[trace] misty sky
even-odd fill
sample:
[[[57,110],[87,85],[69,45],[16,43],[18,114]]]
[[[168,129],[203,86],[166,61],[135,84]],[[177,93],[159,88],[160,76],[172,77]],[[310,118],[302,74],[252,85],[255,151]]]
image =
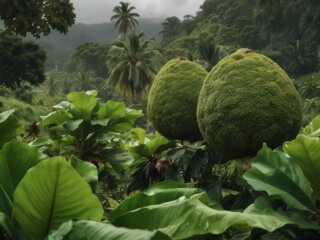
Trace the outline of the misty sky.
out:
[[[155,17],[164,17],[177,16],[181,18],[185,15],[189,14],[194,15],[199,8],[199,7],[203,2],[203,0],[126,0],[136,7],[136,12],[138,12],[142,18]],[[106,22],[110,21],[110,17],[112,16],[112,10],[114,6],[118,4],[121,0],[70,0],[73,2],[75,10],[77,16],[76,23],[99,23]]]

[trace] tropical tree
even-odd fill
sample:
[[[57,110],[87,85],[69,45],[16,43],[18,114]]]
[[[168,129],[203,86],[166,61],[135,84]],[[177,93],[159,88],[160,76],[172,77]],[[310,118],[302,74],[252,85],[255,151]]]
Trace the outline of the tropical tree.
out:
[[[73,64],[78,71],[90,71],[94,72],[95,75],[100,77],[103,78],[107,78],[108,72],[106,64],[105,64],[108,51],[110,47],[109,44],[92,43],[88,42],[77,47],[76,51],[75,51],[70,60],[70,63]]]
[[[24,36],[29,33],[35,37],[40,37],[41,34],[48,35],[52,29],[56,30],[62,33],[66,33],[68,29],[75,21],[75,16],[73,5],[70,0],[57,1],[55,0],[30,0],[26,1],[18,0],[12,1],[0,0],[0,18],[3,23],[4,27],[0,33],[0,40],[7,35],[12,33]]]
[[[204,62],[204,66],[206,69],[206,70],[210,71],[212,67],[216,64],[217,64],[220,59],[220,50],[218,46],[216,45],[215,41],[211,38],[202,38],[198,41],[197,48],[198,53],[199,57],[199,60]]]
[[[295,76],[297,76],[302,75],[315,70],[318,64],[318,57],[317,48],[312,46],[314,44],[308,44],[307,40],[301,39],[303,40],[296,40],[295,44],[290,44],[286,53],[286,64],[287,62],[286,70],[291,74]]]
[[[73,86],[73,82],[71,80],[70,76],[66,76],[62,79],[61,88],[62,92],[66,95],[70,92],[71,92]]]
[[[162,30],[160,31],[160,35],[162,35],[162,43],[165,44],[169,43],[171,41],[177,36],[180,34],[181,30],[181,22],[179,18],[175,16],[167,18],[166,18],[164,22],[162,24]]]
[[[136,18],[140,16],[138,13],[132,12],[135,8],[134,6],[130,6],[130,3],[121,1],[119,5],[114,7],[112,11],[116,14],[111,17],[111,21],[116,21],[115,25],[119,32],[119,33],[124,35],[125,37],[128,32],[129,31],[133,31],[138,24],[139,24]]]
[[[16,36],[7,36],[0,41],[0,83],[12,88],[19,84],[23,81],[29,82],[30,84],[35,85],[42,83],[45,79],[44,70],[44,64],[46,60],[46,53],[39,45],[32,41],[26,40]]]
[[[95,76],[94,72],[90,71],[82,71],[80,72],[79,72],[76,78],[77,83],[79,92],[80,91],[87,91],[93,89],[98,89],[99,87],[97,83],[98,83],[100,79],[102,83],[103,79]]]
[[[53,78],[54,77],[50,77],[44,82],[45,88],[45,92],[46,96],[55,97],[59,92],[58,80]]]
[[[107,81],[123,96],[133,98],[140,97],[142,93],[144,93],[151,84],[160,66],[161,59],[162,57],[160,53],[152,47],[153,41],[145,36],[144,33],[132,33],[127,37],[120,37],[111,47],[108,53],[108,58],[107,65],[110,72],[110,75]]]

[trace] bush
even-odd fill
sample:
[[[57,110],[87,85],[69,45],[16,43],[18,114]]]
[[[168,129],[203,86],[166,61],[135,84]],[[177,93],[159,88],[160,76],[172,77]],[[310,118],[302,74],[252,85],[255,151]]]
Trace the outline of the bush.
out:
[[[239,157],[252,156],[261,148],[263,143],[267,143],[271,147],[276,147],[281,144],[286,140],[293,139],[299,131],[301,122],[301,109],[299,96],[287,74],[274,62],[270,59],[262,55],[255,53],[249,49],[241,49],[220,61],[212,70],[204,82],[199,97],[197,114],[199,126],[203,137],[208,141],[209,145],[218,151],[227,159]]]

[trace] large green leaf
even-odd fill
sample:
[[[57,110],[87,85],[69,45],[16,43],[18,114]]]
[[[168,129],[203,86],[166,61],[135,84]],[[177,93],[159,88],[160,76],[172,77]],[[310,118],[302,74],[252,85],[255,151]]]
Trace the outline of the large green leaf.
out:
[[[44,126],[48,126],[50,127],[52,125],[57,125],[62,123],[68,120],[71,120],[73,117],[70,113],[64,110],[58,110],[53,112],[52,112],[45,116],[41,116],[42,120],[41,124]]]
[[[15,189],[20,181],[24,176],[29,169],[39,163],[40,159],[40,154],[37,149],[26,144],[20,142],[16,140],[12,140],[12,141],[4,145],[2,150],[0,152],[0,184],[4,189],[11,199],[13,198],[13,194]]]
[[[319,115],[317,116],[316,116],[308,126],[304,129],[303,133],[306,135],[314,137],[320,137],[320,115]]]
[[[68,101],[73,104],[72,111],[77,117],[78,118],[82,118],[86,120],[90,120],[93,109],[94,109],[98,102],[95,96],[95,94],[90,95],[90,94],[83,92],[72,92],[67,95],[67,97]]]
[[[151,155],[155,153],[157,149],[163,145],[167,144],[170,141],[168,140],[164,137],[160,135],[158,136],[153,139],[149,141],[145,144],[149,151],[150,156]]]
[[[93,164],[92,163],[83,161],[74,156],[73,155],[70,159],[71,163],[74,168],[83,179],[94,189],[98,181],[98,172],[97,167]]]
[[[65,223],[57,230],[48,236],[48,240],[59,240],[63,239],[68,240],[134,240],[169,240],[169,237],[162,233],[157,231],[138,230],[134,230],[125,228],[118,228],[112,225],[90,221],[84,221],[74,222],[70,221]]]
[[[131,131],[131,137],[133,137],[133,138],[138,140],[140,144],[144,144],[145,143],[146,135],[146,131],[144,129],[140,128],[132,128]]]
[[[106,130],[116,132],[124,132],[130,130],[134,122],[132,122],[125,117],[121,117],[123,118],[115,119],[111,120],[108,125],[106,129]]]
[[[133,125],[135,121],[140,118],[144,116],[143,112],[140,110],[128,109],[127,107],[127,110],[126,119],[130,121]]]
[[[258,152],[256,159],[252,162],[252,168],[243,175],[245,179],[255,190],[262,191],[266,191],[269,195],[283,200],[290,207],[300,210],[315,210],[314,201],[311,188],[309,183],[306,179],[300,167],[296,161],[283,152],[273,151],[265,146]]]
[[[118,144],[115,144],[111,146],[106,148],[105,148],[98,153],[105,161],[110,163],[114,169],[115,170],[119,172],[123,171],[123,168],[126,166],[130,165],[133,161],[133,157],[124,149]]]
[[[14,111],[16,110],[11,110],[7,111],[0,113],[0,148],[7,142],[11,140],[16,138],[17,135],[21,132],[23,128],[21,124],[18,120],[16,116],[14,116]]]
[[[79,119],[75,120],[72,120],[64,122],[63,126],[66,130],[70,131],[74,131],[77,130],[83,121],[83,119]]]
[[[309,181],[314,192],[317,198],[320,199],[320,145],[320,141],[318,138],[314,138],[302,135],[298,135],[296,139],[290,142],[286,142],[284,145],[284,150],[294,159],[298,162],[304,174]]]
[[[143,192],[138,193],[122,202],[116,209],[111,212],[110,217],[110,221],[113,221],[122,215],[130,211],[132,211],[141,207],[149,206],[150,205],[159,204],[175,200],[181,197],[189,197],[197,193],[201,192],[201,190],[194,188],[187,187],[185,184],[181,184],[173,181],[167,181],[157,184],[153,185]]]
[[[43,161],[33,168],[29,170],[16,189],[14,195],[13,212],[16,219],[28,237],[32,239],[44,239],[50,230],[57,229],[63,223],[71,219],[88,220],[100,220],[103,214],[103,210],[100,203],[95,195],[91,191],[90,187],[65,159],[61,157],[57,157]]]
[[[104,118],[113,119],[117,119],[125,116],[126,110],[125,106],[123,103],[115,102],[110,100],[106,103],[101,105],[101,106],[97,114],[98,115],[98,119],[106,119]]]
[[[171,188],[158,188],[153,186],[151,192],[142,196],[138,194],[122,202],[111,214],[111,221],[114,225],[124,227],[135,229],[156,230],[163,232],[173,239],[183,239],[198,235],[217,234],[221,234],[230,228],[234,228],[240,231],[249,231],[254,228],[260,228],[271,232],[287,224],[297,224],[300,228],[311,229],[319,229],[319,225],[310,220],[307,213],[296,211],[288,211],[284,212],[278,211],[274,211],[266,198],[262,197],[259,198],[243,212],[233,212],[224,210],[211,200],[205,192],[196,193],[189,195],[176,194],[176,198],[171,196],[176,192],[183,192],[189,188],[181,188],[177,187]]]

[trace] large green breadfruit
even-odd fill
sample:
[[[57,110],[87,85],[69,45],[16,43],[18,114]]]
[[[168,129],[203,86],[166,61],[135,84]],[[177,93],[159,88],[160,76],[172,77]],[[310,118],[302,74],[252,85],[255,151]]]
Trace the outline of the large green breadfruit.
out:
[[[225,160],[233,158],[249,156],[254,156],[264,143],[273,148],[280,145],[286,140],[293,139],[297,134],[300,128],[302,114],[299,96],[294,86],[286,73],[274,62],[270,59],[249,49],[239,49],[239,50],[221,60],[211,71],[205,80],[199,95],[197,115],[199,126],[202,134],[212,148],[221,153]]]
[[[204,68],[197,64],[187,60],[181,58],[177,59],[173,59],[163,66],[157,75],[152,85],[148,98],[147,112],[149,119],[157,130],[163,135],[169,139],[176,139],[193,141],[202,139],[202,137],[198,127],[196,115],[197,103],[199,94],[203,81],[208,73]]]

